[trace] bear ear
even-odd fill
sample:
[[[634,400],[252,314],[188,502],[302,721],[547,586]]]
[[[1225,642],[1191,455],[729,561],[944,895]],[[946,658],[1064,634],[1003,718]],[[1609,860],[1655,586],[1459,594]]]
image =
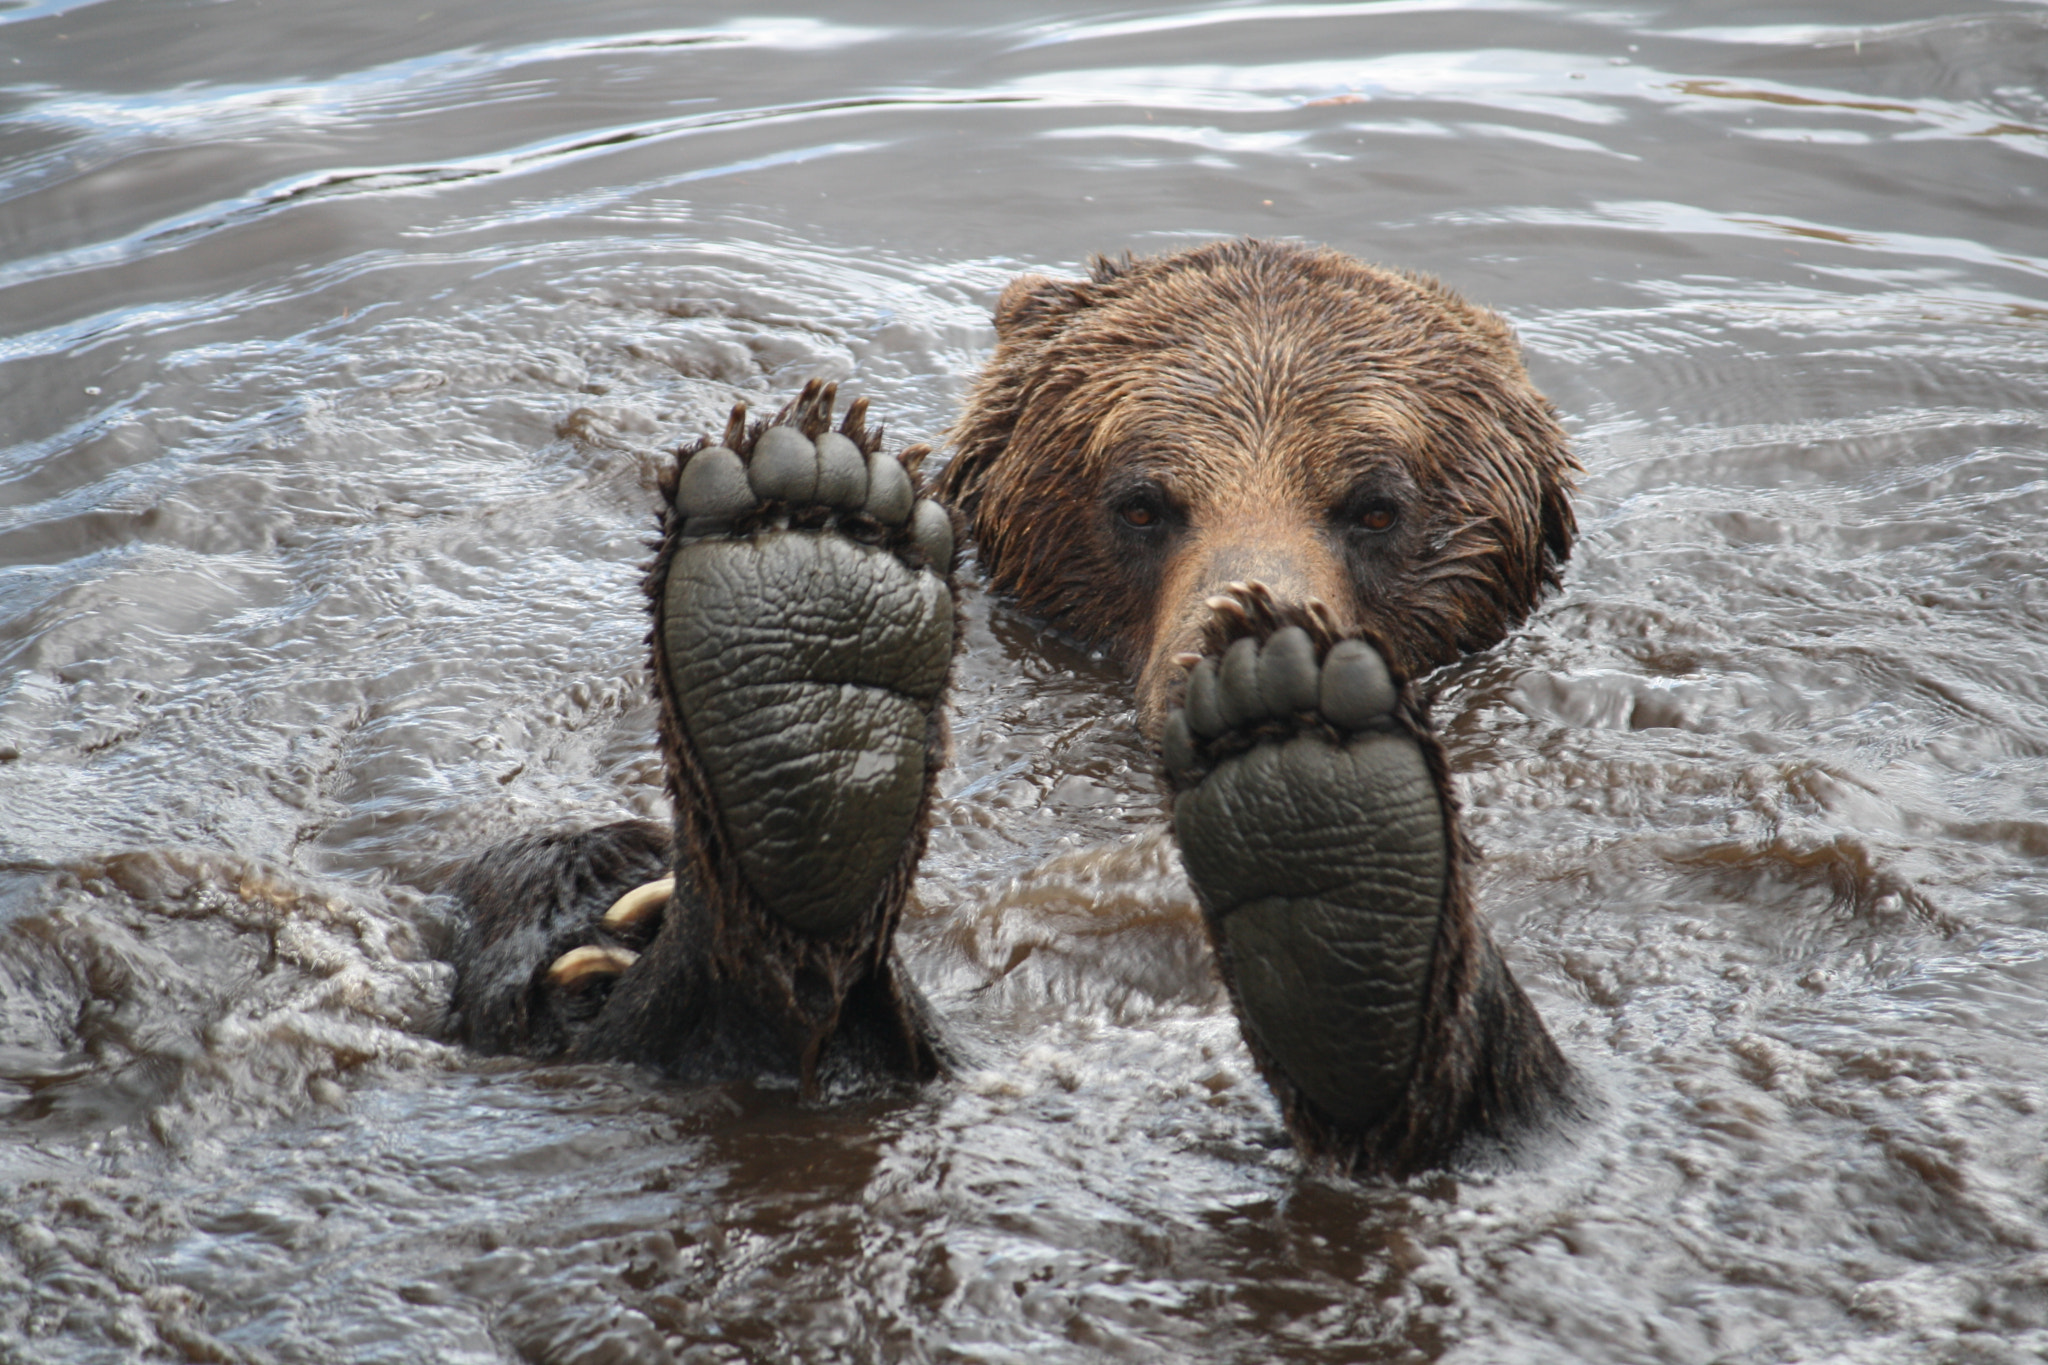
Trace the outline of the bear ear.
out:
[[[1000,294],[994,310],[994,322],[999,340],[1017,331],[1033,327],[1074,312],[1086,305],[1082,282],[1061,280],[1039,275],[1023,275],[1011,281]]]

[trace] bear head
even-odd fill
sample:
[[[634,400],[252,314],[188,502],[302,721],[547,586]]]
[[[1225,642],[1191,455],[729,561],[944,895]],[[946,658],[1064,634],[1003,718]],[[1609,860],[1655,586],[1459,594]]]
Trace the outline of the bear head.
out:
[[[1140,724],[1154,734],[1181,687],[1176,655],[1198,648],[1212,613],[1206,602],[1233,581],[1262,581],[1282,600],[1324,602],[1344,632],[1368,634],[1406,678],[1500,641],[1557,581],[1577,530],[1569,499],[1575,463],[1553,409],[1528,379],[1508,325],[1429,278],[1374,267],[1331,249],[1241,239],[1146,259],[1094,260],[1087,281],[1023,276],[1004,289],[995,311],[998,344],[949,436],[954,452],[938,489],[964,515],[992,585],[1060,630],[1112,652],[1137,670]]]

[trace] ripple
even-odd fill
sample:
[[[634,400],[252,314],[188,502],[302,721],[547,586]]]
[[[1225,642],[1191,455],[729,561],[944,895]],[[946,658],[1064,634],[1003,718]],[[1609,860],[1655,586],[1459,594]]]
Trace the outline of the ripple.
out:
[[[0,159],[0,810],[0,1355],[25,1359],[1049,1359],[1577,1361],[2028,1359],[2046,1349],[2039,1060],[2048,1010],[2048,594],[2043,267],[2030,172],[2044,144],[2037,15],[1810,4],[1752,23],[1530,3],[1229,4],[928,17],[880,4],[778,19],[518,6],[369,10],[346,32],[238,4],[175,12],[51,1],[10,7]],[[471,1058],[442,1040],[447,866],[506,833],[665,813],[636,592],[657,469],[737,398],[760,404],[821,373],[867,393],[901,442],[941,433],[992,343],[987,307],[1012,275],[1239,233],[1305,237],[1433,272],[1513,318],[1584,459],[1580,541],[1563,591],[1511,640],[1430,679],[1500,945],[1605,1108],[1519,1165],[1385,1187],[1324,1180],[1300,1166],[1214,977],[1122,669],[970,587],[949,768],[903,947],[968,1059],[957,1079],[919,1091],[814,1106],[772,1087],[678,1091],[641,1071]]]

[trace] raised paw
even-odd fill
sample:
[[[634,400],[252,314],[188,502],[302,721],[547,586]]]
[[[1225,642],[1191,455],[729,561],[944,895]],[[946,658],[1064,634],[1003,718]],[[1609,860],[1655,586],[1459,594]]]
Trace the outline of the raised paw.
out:
[[[691,1081],[778,1075],[811,1090],[843,1079],[932,1077],[944,1063],[924,1006],[893,960],[893,933],[924,846],[927,814],[944,748],[942,702],[956,642],[953,589],[954,523],[944,507],[919,493],[920,448],[888,456],[860,401],[833,427],[834,388],[815,382],[770,421],[751,423],[737,406],[719,441],[699,441],[664,479],[660,545],[643,584],[653,619],[649,640],[673,831],[637,824],[512,841],[474,859],[453,887],[471,911],[456,945],[455,1033],[481,1047],[653,1063]]]
[[[923,811],[939,749],[938,710],[954,651],[953,522],[940,503],[917,496],[913,469],[881,450],[880,433],[867,430],[863,399],[831,430],[832,388],[814,382],[774,422],[747,427],[744,405],[735,409],[722,440],[688,454],[674,483],[666,540],[652,578],[655,669],[685,784],[678,805],[695,813],[717,877],[732,880],[787,928],[817,938],[870,929],[893,876],[907,876],[906,851],[921,843]]]
[[[1379,653],[1364,640],[1333,640],[1327,621],[1309,610],[1290,613],[1252,587],[1214,603],[1230,639],[1219,658],[1200,658],[1188,676],[1184,706],[1169,714],[1162,740],[1164,762],[1177,792],[1173,821],[1185,864],[1202,903],[1247,1036],[1261,1060],[1331,1120],[1346,1128],[1367,1127],[1386,1117],[1403,1095],[1416,1063],[1435,946],[1452,874],[1449,817],[1424,739]]]
[[[1572,1073],[1487,934],[1470,898],[1465,846],[1443,756],[1422,711],[1370,641],[1343,638],[1321,604],[1281,605],[1259,584],[1238,584],[1214,600],[1205,657],[1191,657],[1183,706],[1168,716],[1161,754],[1174,795],[1174,829],[1245,1035],[1296,1139],[1311,1158],[1363,1173],[1400,1175],[1456,1161],[1476,1144],[1511,1147],[1540,1122],[1581,1111]]]

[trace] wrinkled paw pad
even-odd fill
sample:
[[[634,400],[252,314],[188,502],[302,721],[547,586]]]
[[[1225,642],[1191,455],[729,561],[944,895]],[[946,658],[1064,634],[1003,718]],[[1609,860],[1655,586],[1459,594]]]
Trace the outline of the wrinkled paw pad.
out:
[[[834,527],[857,540],[886,545],[943,575],[952,567],[955,544],[952,520],[940,503],[917,496],[913,473],[902,460],[881,451],[880,431],[866,428],[866,399],[851,404],[838,430],[829,429],[836,388],[813,380],[795,402],[771,423],[748,430],[745,404],[736,405],[722,439],[685,456],[669,494],[686,540],[781,528]],[[923,447],[911,448],[912,468],[925,452]]]
[[[1281,738],[1307,730],[1324,730],[1333,741],[1348,735],[1399,728],[1400,691],[1379,653],[1362,639],[1338,640],[1319,650],[1315,638],[1301,625],[1285,625],[1261,641],[1250,635],[1238,636],[1219,658],[1203,657],[1188,675],[1183,706],[1170,713],[1162,735],[1162,755],[1170,778],[1180,787],[1198,782],[1218,760],[1263,739]]]
[[[867,932],[920,833],[930,771],[937,760],[936,720],[954,649],[951,521],[940,504],[915,497],[913,475],[866,430],[864,404],[856,402],[838,431],[827,431],[832,390],[814,383],[774,424],[746,432],[744,409],[736,410],[723,442],[695,452],[674,484],[670,545],[654,578],[657,658],[678,727],[736,870],[763,909],[800,934],[823,938]]]
[[[1408,709],[1380,654],[1363,640],[1335,640],[1326,612],[1276,607],[1253,588],[1214,603],[1231,637],[1220,658],[1203,658],[1191,670],[1184,707],[1172,714],[1162,737],[1163,758],[1175,788],[1174,825],[1182,859],[1211,927],[1245,1032],[1267,1064],[1332,1120],[1355,1129],[1377,1122],[1399,1101],[1414,1063],[1426,985],[1450,873],[1449,819],[1421,720]]]

